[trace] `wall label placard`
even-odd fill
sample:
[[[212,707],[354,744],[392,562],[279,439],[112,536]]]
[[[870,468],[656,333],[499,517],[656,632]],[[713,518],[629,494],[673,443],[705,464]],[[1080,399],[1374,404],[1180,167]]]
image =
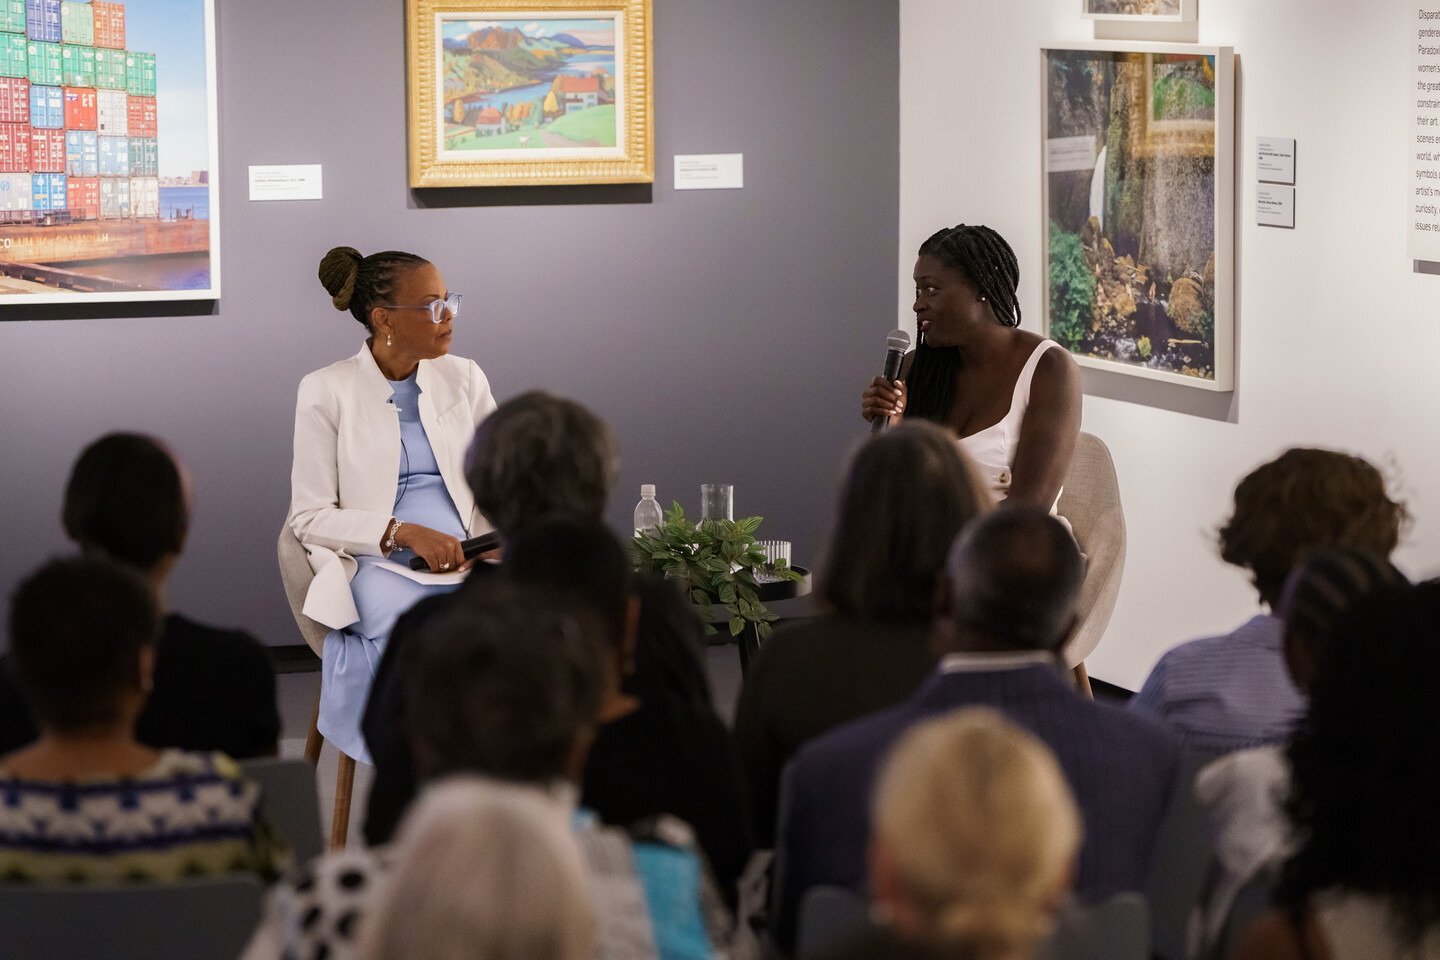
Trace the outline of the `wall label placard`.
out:
[[[1262,183],[1256,187],[1256,221],[1259,225],[1289,228],[1294,228],[1295,187]]]
[[[1264,182],[1295,185],[1295,139],[1260,137],[1257,140],[1257,180]]]
[[[322,164],[293,164],[289,165],[250,165],[248,169],[249,177],[249,200],[254,201],[317,200],[323,199]]]
[[[1407,185],[1407,218],[1408,252],[1412,259],[1440,263],[1440,0],[1431,0],[1430,6],[1418,3],[1410,21],[1408,41],[1411,52],[1411,81],[1408,87],[1410,133],[1408,146],[1410,175]]]
[[[725,189],[743,189],[743,154],[729,154],[699,155],[674,155],[674,190]]]

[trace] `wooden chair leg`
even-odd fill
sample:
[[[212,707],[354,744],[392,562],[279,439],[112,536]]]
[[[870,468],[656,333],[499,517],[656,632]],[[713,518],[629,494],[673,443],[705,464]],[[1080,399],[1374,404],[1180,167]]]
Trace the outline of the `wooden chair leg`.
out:
[[[317,695],[304,750],[304,757],[313,766],[317,766],[323,745],[324,739],[318,730],[318,715],[320,704],[320,696],[317,688]]]
[[[342,752],[338,756],[335,802],[333,813],[330,849],[334,851],[344,849],[347,839],[356,761]]]
[[[1076,685],[1080,692],[1086,697],[1093,700],[1094,698],[1093,693],[1085,666],[1083,661],[1073,668],[1073,674]]]

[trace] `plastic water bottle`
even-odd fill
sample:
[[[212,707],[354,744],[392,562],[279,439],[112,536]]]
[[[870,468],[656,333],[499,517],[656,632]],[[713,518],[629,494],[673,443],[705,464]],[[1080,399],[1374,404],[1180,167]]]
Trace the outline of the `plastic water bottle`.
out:
[[[655,498],[655,486],[651,484],[642,484],[641,489],[641,499],[634,510],[634,527],[636,536],[659,528],[663,522],[663,512]]]

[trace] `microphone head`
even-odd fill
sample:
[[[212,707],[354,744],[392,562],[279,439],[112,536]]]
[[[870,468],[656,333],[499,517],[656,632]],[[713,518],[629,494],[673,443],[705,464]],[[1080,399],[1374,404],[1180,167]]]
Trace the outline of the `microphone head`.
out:
[[[897,328],[888,335],[887,342],[887,348],[890,350],[895,350],[903,353],[909,350],[912,344],[912,339],[909,333],[903,329]]]

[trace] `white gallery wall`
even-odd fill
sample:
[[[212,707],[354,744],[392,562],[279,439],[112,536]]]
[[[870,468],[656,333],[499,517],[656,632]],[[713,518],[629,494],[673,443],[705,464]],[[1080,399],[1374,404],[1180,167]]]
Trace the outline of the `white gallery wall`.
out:
[[[1228,630],[1260,608],[1243,572],[1220,563],[1213,539],[1239,477],[1291,445],[1322,446],[1360,454],[1383,468],[1414,516],[1396,560],[1412,576],[1440,573],[1440,276],[1418,274],[1406,253],[1409,126],[1415,94],[1409,89],[1413,6],[1400,0],[1200,0],[1198,41],[1208,45],[1233,45],[1237,55],[1236,276],[1237,389],[1219,395],[1086,369],[1083,429],[1102,437],[1114,455],[1125,505],[1129,550],[1122,590],[1107,636],[1089,662],[1091,675],[1136,689],[1162,652],[1184,639]],[[908,317],[915,250],[934,229],[959,222],[988,223],[1011,240],[1022,264],[1021,301],[1027,328],[1039,329],[1046,292],[1042,233],[1039,46],[1094,39],[1092,24],[1080,18],[1081,0],[901,0],[899,312]],[[1296,229],[1255,226],[1255,137],[1293,137],[1297,142]]]

